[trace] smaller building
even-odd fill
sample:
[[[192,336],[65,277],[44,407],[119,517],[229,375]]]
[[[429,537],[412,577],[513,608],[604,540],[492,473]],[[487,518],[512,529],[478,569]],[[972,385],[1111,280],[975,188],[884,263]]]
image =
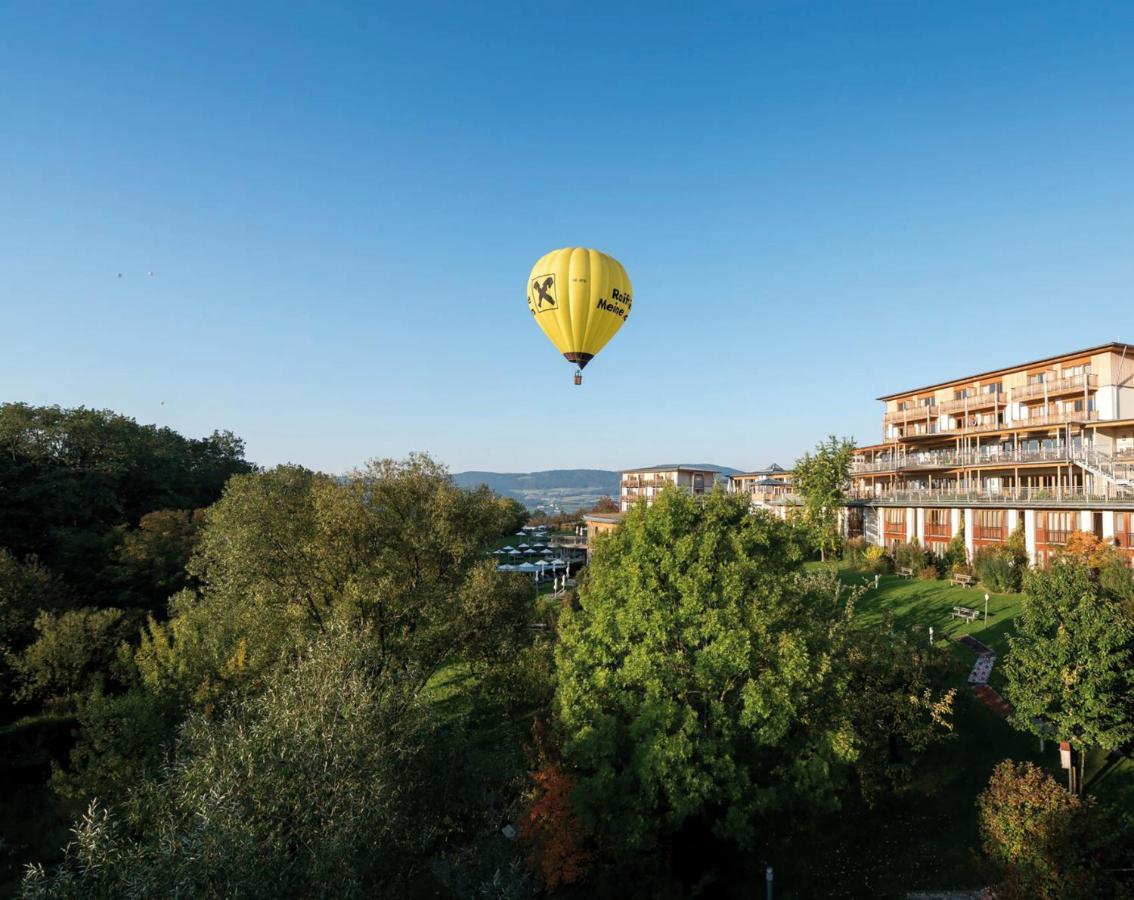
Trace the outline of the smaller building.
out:
[[[667,485],[676,485],[696,496],[709,492],[717,481],[723,481],[725,477],[721,471],[715,468],[682,464],[670,464],[621,471],[620,510],[625,513],[642,498],[649,506]]]
[[[774,463],[764,469],[730,475],[728,487],[729,493],[749,494],[752,511],[762,510],[770,512],[781,518],[786,518],[789,510],[798,504],[792,489],[792,472]]]
[[[621,522],[624,514],[620,512],[612,512],[610,513],[592,513],[584,515],[584,520],[586,524],[586,556],[588,563],[593,552],[595,539],[600,535],[607,534],[615,530]]]

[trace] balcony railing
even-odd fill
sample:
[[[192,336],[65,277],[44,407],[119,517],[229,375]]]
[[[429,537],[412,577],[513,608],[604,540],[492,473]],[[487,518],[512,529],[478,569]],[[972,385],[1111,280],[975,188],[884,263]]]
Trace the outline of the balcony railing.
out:
[[[1134,507],[1134,494],[1118,494],[1108,489],[1102,493],[1079,486],[1056,488],[1007,487],[996,490],[960,490],[947,488],[902,489],[851,492],[848,499],[885,504],[901,504],[909,506],[940,505],[960,506],[1003,505],[1014,503],[1029,503],[1046,506],[1093,504],[1105,504],[1126,507]]]
[[[939,412],[939,408],[935,405],[919,406],[901,410],[888,411],[884,413],[884,422],[888,423],[908,421],[924,421],[928,418],[931,419],[936,418]]]
[[[1098,389],[1098,375],[1087,373],[1055,379],[1048,381],[1029,384],[1013,389],[1012,400],[1017,401],[1077,391]]]
[[[943,424],[938,425],[938,433],[948,434],[963,433],[977,433],[1010,430],[1027,430],[1066,424],[1072,424],[1098,420],[1098,412],[1094,410],[1076,411],[1072,410],[998,422],[986,422],[971,424],[956,421],[952,427],[947,427]]]
[[[997,447],[958,451],[952,450],[916,451],[880,460],[852,462],[851,473],[856,474],[924,469],[932,469],[1021,463],[1087,461],[1089,455],[1098,453],[1080,448],[1069,448],[1061,444],[1054,447],[1030,449],[1024,448],[1006,449]]]
[[[980,393],[965,398],[950,400],[938,404],[938,408],[944,413],[964,412],[966,410],[975,410],[1005,404],[1003,393]]]

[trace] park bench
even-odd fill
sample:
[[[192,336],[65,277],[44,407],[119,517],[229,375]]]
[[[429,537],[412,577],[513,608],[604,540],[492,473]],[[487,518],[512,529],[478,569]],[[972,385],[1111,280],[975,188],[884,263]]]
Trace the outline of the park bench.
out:
[[[963,619],[970,623],[974,621],[981,615],[978,610],[961,606],[954,606],[951,616]]]
[[[903,578],[912,579],[914,575],[912,568],[906,567],[901,568],[897,569],[897,575]]]
[[[950,580],[951,584],[964,587],[970,587],[974,584],[974,579],[972,575],[962,574],[954,574]]]

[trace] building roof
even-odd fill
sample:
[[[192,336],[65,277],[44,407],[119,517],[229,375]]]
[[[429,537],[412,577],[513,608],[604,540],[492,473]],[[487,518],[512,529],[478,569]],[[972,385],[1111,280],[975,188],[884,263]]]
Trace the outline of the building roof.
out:
[[[616,524],[621,523],[624,513],[619,512],[612,512],[608,513],[591,513],[583,515],[584,521],[591,521],[612,524]]]
[[[1122,352],[1129,351],[1134,362],[1134,345],[1117,342],[1105,344],[1060,354],[1032,361],[951,379],[934,384],[881,396],[875,399],[882,401],[886,401],[925,391],[935,390],[949,385],[1008,374],[1023,369],[1049,364],[1070,357],[1075,357],[1107,351]]]
[[[775,475],[791,475],[793,470],[787,470],[775,463],[773,463],[765,469],[755,470],[748,472],[736,473],[730,476],[732,478],[745,478]]]
[[[619,470],[619,474],[625,474],[649,472],[680,471],[709,472],[716,474],[725,474],[721,467],[693,464],[675,464],[658,465],[646,467],[641,467]]]

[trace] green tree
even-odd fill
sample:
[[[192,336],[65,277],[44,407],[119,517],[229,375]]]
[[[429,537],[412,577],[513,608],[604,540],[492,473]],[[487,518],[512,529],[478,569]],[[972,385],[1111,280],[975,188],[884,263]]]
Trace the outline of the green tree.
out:
[[[172,596],[192,583],[187,567],[204,520],[205,510],[159,510],[143,515],[136,528],[120,527],[121,538],[114,551],[107,579],[118,591],[119,602],[127,606],[142,607],[162,612]]]
[[[78,825],[64,863],[53,871],[34,866],[23,884],[23,897],[286,896],[399,897],[458,815],[459,779],[468,778],[458,756],[445,761],[431,749],[441,735],[429,709],[374,652],[379,645],[373,626],[335,624],[296,651],[288,664],[274,667],[262,694],[242,700],[217,721],[192,716],[181,731],[173,764],[131,790],[121,802],[94,804]]]
[[[850,463],[854,453],[854,441],[832,435],[816,446],[814,453],[807,453],[795,462],[792,478],[793,491],[802,498],[802,519],[811,534],[822,559],[838,550],[842,539],[840,522],[849,476]]]
[[[204,439],[188,439],[167,428],[140,425],[131,419],[106,410],[66,409],[10,403],[0,405],[0,536],[0,545],[20,557],[34,553],[51,569],[83,589],[88,602],[94,601],[108,588],[101,579],[115,545],[115,527],[125,524],[134,527],[145,513],[160,509],[194,509],[214,503],[229,476],[253,469],[244,459],[243,443],[228,432],[217,432]]]
[[[1010,651],[1005,666],[1008,696],[1016,708],[1012,722],[1017,728],[1042,736],[1054,734],[1080,751],[1080,768],[1088,747],[1117,748],[1134,738],[1134,627],[1119,603],[1102,590],[1095,574],[1083,559],[1068,554],[1053,561],[1048,567],[1028,572],[1021,614],[1015,621],[1015,635],[1009,636]]]
[[[864,749],[888,745],[891,732],[909,732],[901,706],[914,694],[920,717],[942,716],[940,698],[897,674],[911,666],[894,658],[864,667],[861,659],[880,638],[854,635],[851,610],[833,573],[805,577],[800,573],[804,553],[797,530],[772,517],[749,515],[745,497],[716,492],[698,502],[675,489],[664,491],[651,507],[637,506],[597,548],[576,610],[566,610],[560,620],[555,707],[559,717],[564,757],[580,778],[576,795],[587,826],[596,828],[610,850],[644,850],[688,827],[705,828],[717,836],[747,844],[755,839],[759,817],[788,809],[800,811],[834,808]],[[864,781],[879,782],[878,773],[864,773]],[[881,699],[885,693],[902,698],[895,703]],[[873,695],[868,699],[851,697],[855,691]]]
[[[72,594],[64,583],[33,557],[22,561],[0,547],[0,654],[22,650],[34,637],[33,623],[40,612],[55,612],[71,606],[73,602]]]
[[[84,608],[59,614],[41,613],[35,620],[34,627],[38,636],[21,654],[12,658],[10,663],[19,684],[18,696],[25,701],[39,701],[72,697],[102,686],[112,674],[113,663],[118,658],[118,646],[135,631],[136,625],[125,618],[121,610]]]

